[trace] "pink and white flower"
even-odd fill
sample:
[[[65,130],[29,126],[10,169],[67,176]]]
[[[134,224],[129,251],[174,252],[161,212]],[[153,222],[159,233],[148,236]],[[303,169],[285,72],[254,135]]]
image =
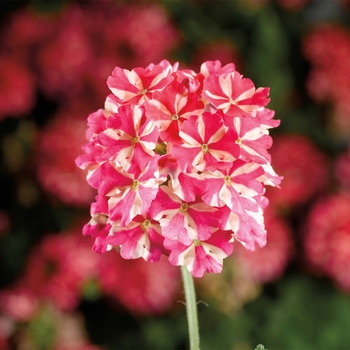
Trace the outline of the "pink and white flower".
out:
[[[222,66],[220,61],[209,61],[202,64],[200,74],[190,70],[179,70],[177,64],[172,66],[167,60],[157,65],[151,64],[145,68],[135,68],[130,71],[116,67],[107,83],[113,93],[106,98],[105,109],[89,115],[87,135],[88,142],[83,148],[85,154],[76,159],[77,165],[87,171],[87,182],[99,191],[95,202],[91,207],[92,220],[84,228],[84,234],[90,236],[95,240],[93,248],[96,252],[102,253],[115,247],[124,259],[136,259],[141,257],[147,261],[159,261],[164,254],[172,265],[184,265],[196,277],[201,277],[206,272],[221,272],[224,258],[232,253],[233,242],[237,241],[250,251],[266,244],[266,230],[264,222],[264,210],[269,201],[264,197],[266,185],[279,186],[282,178],[275,173],[268,150],[273,143],[268,130],[279,125],[279,121],[273,119],[274,112],[264,107],[269,101],[267,88],[256,89],[252,81],[239,75],[233,64]]]
[[[172,66],[168,61],[164,60],[157,65],[151,64],[145,68],[140,67],[132,70],[131,71],[117,67],[113,70],[112,75],[108,78],[107,83],[110,89],[117,99],[121,104],[128,103],[140,103],[151,97],[153,92],[161,90],[165,87],[174,79],[171,75],[172,71],[176,71],[176,66]]]
[[[98,253],[103,253],[108,250],[111,250],[107,243],[106,237],[107,237],[111,228],[108,217],[108,208],[107,197],[99,195],[96,198],[96,202],[92,203],[90,211],[91,215],[91,220],[83,228],[83,236],[89,236],[95,239],[92,249]]]
[[[185,244],[189,244],[194,240],[206,240],[212,235],[212,227],[218,227],[221,220],[221,216],[217,208],[211,207],[200,200],[187,203],[174,194],[171,188],[165,186],[161,186],[157,195],[149,211],[152,218],[160,222],[163,236],[180,242]]]
[[[236,142],[237,138],[237,132],[233,128],[229,128],[224,125],[222,118],[219,114],[213,114],[206,112],[198,116],[192,115],[183,124],[179,133],[182,140],[182,144],[175,144],[171,146],[170,152],[174,157],[178,159],[178,163],[181,170],[185,172],[202,171],[206,170],[213,171],[217,169],[225,169],[230,167],[233,161],[239,157],[239,147]]]
[[[261,122],[258,118],[248,117],[233,117],[233,124],[238,134],[238,139],[237,143],[239,144],[240,148],[241,159],[243,159],[248,162],[253,161],[259,163],[270,163],[271,158],[267,150],[272,146],[272,138],[267,134],[261,130],[262,126]]]
[[[235,65],[232,63],[230,63],[222,67],[222,63],[218,60],[214,60],[216,61],[208,61],[203,63],[200,68],[200,72],[206,77],[207,77],[214,74],[220,75],[221,74],[226,74],[231,73],[236,71]]]
[[[233,248],[230,242],[231,236],[230,232],[226,231],[216,230],[206,241],[195,240],[188,245],[183,244],[177,240],[165,239],[164,244],[171,252],[169,256],[169,260],[174,266],[185,265],[194,277],[202,277],[205,272],[211,272],[218,273],[222,271],[223,259],[232,253]]]
[[[174,81],[161,91],[155,91],[150,101],[145,101],[146,113],[147,118],[153,122],[157,127],[163,140],[167,142],[179,142],[179,131],[183,121],[187,119],[191,115],[197,115],[204,111],[204,104],[195,93],[190,93],[183,82]]]
[[[121,167],[114,163],[108,162],[101,165],[101,175],[102,179],[98,194],[104,195],[109,197],[108,204],[109,215],[112,220],[121,220],[121,225],[127,226],[136,215],[143,215],[147,213],[152,202],[158,192],[158,186],[167,179],[163,177],[159,177],[157,165],[158,156],[154,158],[143,171],[138,174],[130,174]]]
[[[143,107],[137,105],[133,106],[129,105],[119,107],[117,114],[110,116],[107,121],[107,127],[104,132],[101,132],[98,137],[98,142],[105,148],[102,155],[104,159],[114,161],[121,165],[124,169],[130,172],[134,172],[143,169],[147,164],[155,155],[154,151],[159,136],[159,132],[153,123],[146,119]]]
[[[164,238],[159,224],[160,223],[144,215],[134,217],[127,227],[122,226],[120,221],[116,221],[112,228],[108,237],[107,238],[107,242],[112,246],[121,247],[120,252],[121,256],[125,259],[133,259],[143,257],[145,261],[154,262],[159,261],[164,250],[163,244]]]
[[[233,164],[231,168],[224,173],[217,171],[211,175],[206,175],[206,187],[202,198],[204,202],[211,206],[220,207],[227,205],[232,210],[238,213],[242,212],[242,207],[252,206],[244,203],[251,202],[254,197],[263,193],[263,184],[257,180],[264,172],[263,168],[257,163],[247,163],[241,160],[236,160]]]
[[[254,117],[257,110],[262,107],[267,105],[267,103],[271,100],[267,97],[269,93],[269,88],[260,88],[256,89],[251,79],[245,78],[236,71],[227,74],[211,75],[207,77],[204,83],[204,87],[203,96],[218,109],[222,110],[226,114],[230,116],[240,115],[241,116],[247,116],[250,112]]]

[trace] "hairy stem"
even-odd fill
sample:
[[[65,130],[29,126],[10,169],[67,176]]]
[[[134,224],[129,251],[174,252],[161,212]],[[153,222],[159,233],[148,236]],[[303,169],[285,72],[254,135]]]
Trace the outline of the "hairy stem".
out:
[[[195,290],[193,278],[185,266],[181,266],[182,277],[184,286],[186,305],[187,317],[189,333],[190,345],[190,350],[199,350],[200,348],[199,332],[197,310],[197,306]]]

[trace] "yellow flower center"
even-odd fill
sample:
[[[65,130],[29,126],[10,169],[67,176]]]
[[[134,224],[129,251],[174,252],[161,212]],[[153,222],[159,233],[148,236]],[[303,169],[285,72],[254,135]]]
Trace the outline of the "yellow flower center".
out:
[[[194,239],[193,242],[195,246],[200,246],[201,245],[201,241],[196,239]]]
[[[132,143],[135,144],[139,142],[140,141],[140,137],[138,135],[136,136],[132,139]]]
[[[137,180],[133,180],[132,189],[135,190],[137,189],[139,185],[139,181],[136,179]]]
[[[231,177],[228,175],[226,175],[224,179],[225,184],[228,186],[231,184]]]
[[[188,204],[186,203],[182,203],[184,204],[181,204],[180,208],[180,212],[183,213],[185,213],[188,209]]]
[[[166,144],[164,143],[157,143],[155,148],[154,151],[155,152],[161,155],[163,155],[167,153],[166,148]]]
[[[178,114],[175,114],[171,116],[171,120],[173,120],[174,121],[179,119],[179,118]]]
[[[209,149],[208,145],[207,144],[203,144],[201,148],[203,152],[203,153],[207,153]]]
[[[147,231],[151,224],[151,223],[150,221],[146,219],[142,224],[141,226],[143,230]]]

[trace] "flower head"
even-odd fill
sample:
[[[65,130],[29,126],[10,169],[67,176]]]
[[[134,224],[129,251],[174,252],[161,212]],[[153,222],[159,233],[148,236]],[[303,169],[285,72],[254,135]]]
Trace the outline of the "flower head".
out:
[[[100,253],[116,248],[124,259],[142,258],[147,261],[158,261],[165,254],[172,265],[184,265],[196,277],[201,277],[206,272],[221,272],[223,259],[232,253],[234,240],[250,250],[255,250],[255,243],[262,247],[266,242],[266,234],[263,212],[268,202],[264,195],[266,185],[278,186],[282,179],[273,170],[268,150],[273,143],[268,130],[279,125],[279,121],[273,120],[274,112],[264,107],[269,103],[268,88],[256,88],[252,81],[239,74],[232,63],[224,66],[218,61],[207,61],[202,64],[200,73],[178,69],[178,64],[171,65],[168,61],[164,60],[159,63],[127,70],[116,66],[107,82],[112,94],[107,97],[104,109],[91,114],[88,119],[87,144],[82,147],[85,153],[76,160],[77,166],[87,170],[87,182],[99,192],[91,208],[91,220],[84,228],[84,233],[95,240],[93,250]]]

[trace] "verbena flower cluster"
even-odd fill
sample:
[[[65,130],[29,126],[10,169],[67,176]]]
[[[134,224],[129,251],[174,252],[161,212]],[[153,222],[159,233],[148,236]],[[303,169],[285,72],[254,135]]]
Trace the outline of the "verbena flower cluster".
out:
[[[116,247],[124,259],[133,259],[141,257],[150,262],[158,261],[163,253],[167,255],[170,263],[176,266],[183,265],[196,277],[201,277],[206,272],[221,272],[223,259],[232,253],[234,241],[238,241],[250,250],[254,250],[256,244],[263,246],[267,242],[263,213],[268,201],[264,194],[266,185],[279,186],[281,179],[272,168],[268,150],[273,142],[268,130],[279,125],[279,121],[273,119],[274,111],[267,109],[269,88],[255,88],[254,83],[236,71],[234,64],[221,65],[220,61],[208,61],[202,64],[199,73],[187,69],[181,70],[164,59],[160,63],[128,70],[116,67],[106,82],[112,93],[107,97],[104,108],[88,115],[87,143],[83,147],[84,154],[77,158],[76,163],[81,168],[87,170],[87,182],[98,191],[95,202],[91,206],[91,221],[83,227],[83,234],[94,239],[93,251],[101,253]]]

